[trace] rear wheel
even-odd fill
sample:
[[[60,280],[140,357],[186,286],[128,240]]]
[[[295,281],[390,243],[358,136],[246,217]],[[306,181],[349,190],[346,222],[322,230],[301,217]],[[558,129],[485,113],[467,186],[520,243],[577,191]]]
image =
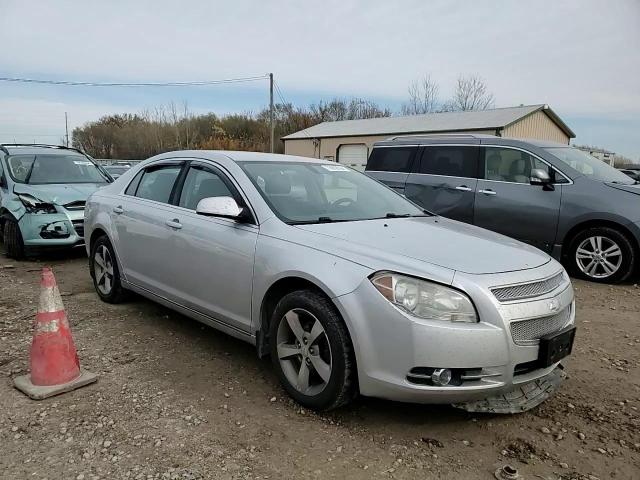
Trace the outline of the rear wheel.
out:
[[[275,308],[270,327],[270,336],[271,358],[283,386],[290,396],[303,406],[317,410],[330,410],[349,403],[356,394],[356,373],[352,344],[345,325],[335,307],[328,299],[318,293],[308,290],[303,290],[289,293],[281,299]]]
[[[23,239],[18,222],[11,218],[9,218],[4,220],[3,235],[3,241],[5,250],[8,257],[19,260],[24,258],[24,244]]]
[[[120,274],[114,250],[107,236],[103,235],[94,241],[91,247],[90,266],[90,273],[93,279],[94,286],[100,298],[107,303],[120,303],[126,300],[128,291],[121,286]]]
[[[570,252],[571,269],[575,275],[590,281],[605,283],[615,283],[623,281],[629,278],[633,272],[637,257],[636,249],[629,239],[623,234],[617,230],[609,227],[593,227],[585,230],[576,235],[571,243]]]

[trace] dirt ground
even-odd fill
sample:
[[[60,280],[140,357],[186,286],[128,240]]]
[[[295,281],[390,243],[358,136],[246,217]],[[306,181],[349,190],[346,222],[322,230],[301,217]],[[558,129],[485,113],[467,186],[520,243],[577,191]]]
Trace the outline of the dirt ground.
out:
[[[92,287],[84,254],[78,252],[37,261],[13,262],[0,255],[0,477],[4,479],[160,479],[399,478],[491,479],[496,469],[506,464],[516,467],[524,479],[640,479],[640,288],[633,284],[611,287],[576,281],[578,333],[574,353],[566,363],[569,377],[558,394],[535,410],[515,416],[476,415],[443,406],[419,406],[362,398],[348,408],[322,415],[304,411],[290,400],[279,386],[268,361],[258,360],[253,347],[139,297],[124,305],[101,304]],[[27,372],[31,329],[38,298],[39,270],[45,264],[54,269],[72,327],[82,366],[100,375],[97,384],[37,403],[12,388],[12,377]]]

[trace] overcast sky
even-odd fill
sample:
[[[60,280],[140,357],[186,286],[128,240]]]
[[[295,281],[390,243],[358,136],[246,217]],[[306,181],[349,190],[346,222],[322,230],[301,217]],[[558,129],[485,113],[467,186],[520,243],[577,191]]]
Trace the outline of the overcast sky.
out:
[[[56,1],[0,0],[0,76],[90,81],[189,81],[251,76],[273,72],[286,100],[299,104],[352,95],[371,98],[397,111],[405,98],[408,84],[428,72],[439,83],[442,97],[448,96],[458,74],[477,74],[485,79],[496,99],[496,106],[548,103],[577,134],[576,143],[594,144],[640,160],[640,0],[508,1],[262,1],[213,2],[209,0],[171,1]],[[64,133],[64,112],[68,111],[71,128],[107,113],[140,111],[163,103],[187,101],[192,112],[257,111],[268,104],[267,80],[248,84],[182,88],[98,88],[0,83],[0,141],[58,141]]]

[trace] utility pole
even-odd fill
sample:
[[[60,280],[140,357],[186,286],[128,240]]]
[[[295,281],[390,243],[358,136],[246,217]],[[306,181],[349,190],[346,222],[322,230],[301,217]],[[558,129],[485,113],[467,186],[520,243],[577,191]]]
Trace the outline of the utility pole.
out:
[[[69,147],[69,142],[68,123],[68,119],[67,112],[65,112],[65,139],[66,147]]]
[[[270,89],[270,152],[274,154],[274,113],[273,92],[274,85],[273,80],[273,73],[269,73]]]

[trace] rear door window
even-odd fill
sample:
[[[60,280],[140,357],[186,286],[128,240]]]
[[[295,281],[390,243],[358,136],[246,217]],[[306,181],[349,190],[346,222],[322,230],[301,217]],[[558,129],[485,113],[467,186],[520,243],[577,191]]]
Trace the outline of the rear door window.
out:
[[[172,191],[181,169],[181,165],[167,165],[167,166],[148,168],[145,172],[141,180],[136,192],[137,197],[164,203],[169,203]]]
[[[478,160],[479,148],[474,146],[439,146],[425,146],[421,159],[418,173],[443,176],[473,178],[477,178],[478,172]]]
[[[375,171],[398,172],[405,173],[410,171],[412,161],[417,150],[417,147],[379,147],[373,149],[371,153],[366,166],[366,170],[371,171]]]

